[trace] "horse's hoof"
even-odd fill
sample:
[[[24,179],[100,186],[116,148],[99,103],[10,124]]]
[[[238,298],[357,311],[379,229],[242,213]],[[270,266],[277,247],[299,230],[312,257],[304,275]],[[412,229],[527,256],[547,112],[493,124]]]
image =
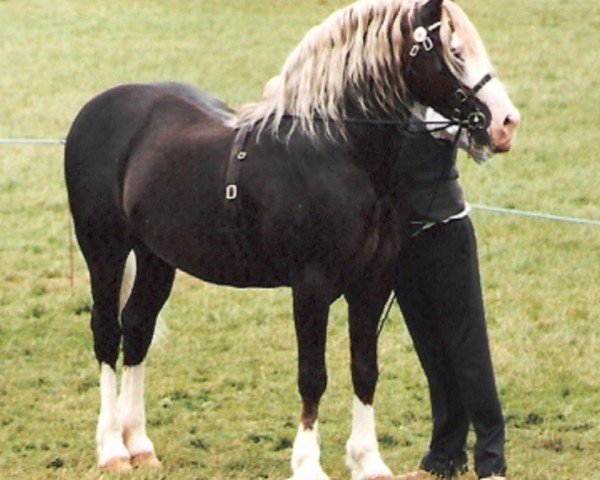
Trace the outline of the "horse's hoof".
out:
[[[131,461],[131,465],[135,468],[141,468],[158,469],[162,468],[162,464],[153,452],[145,452],[132,456]]]
[[[119,457],[121,458],[116,458],[109,461],[103,465],[100,466],[100,470],[108,472],[121,473],[128,472],[132,470],[132,466],[128,457]]]
[[[439,477],[423,470],[418,470],[420,471],[413,472],[395,477],[398,480],[437,480]]]

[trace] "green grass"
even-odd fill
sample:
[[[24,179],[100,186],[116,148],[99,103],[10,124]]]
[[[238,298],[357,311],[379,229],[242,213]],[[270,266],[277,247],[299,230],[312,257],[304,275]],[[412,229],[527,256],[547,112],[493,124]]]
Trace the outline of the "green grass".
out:
[[[171,79],[192,83],[213,92],[235,106],[257,99],[266,80],[277,73],[287,54],[310,27],[345,2],[338,0],[291,1],[227,0],[121,2],[12,0],[0,2],[0,137],[63,137],[80,106],[93,95],[117,83]],[[0,479],[79,479],[112,478],[96,471],[94,437],[98,403],[97,372],[91,345],[88,280],[81,256],[75,252],[73,291],[70,286],[69,222],[62,176],[61,147],[0,147]],[[600,478],[600,382],[597,369],[600,356],[600,230],[475,212],[492,350],[508,428],[508,460],[512,480],[591,480]],[[181,274],[165,313],[171,332],[168,342],[155,347],[149,358],[147,399],[149,430],[166,468],[158,474],[133,473],[130,478],[207,479],[286,478],[299,409],[295,378],[295,350],[289,290],[235,290],[206,285]],[[496,66],[524,119],[515,151],[481,168],[461,159],[463,180],[470,202],[600,219],[596,144],[598,138],[600,7],[594,0],[551,0],[491,2],[460,0],[480,30]],[[398,473],[415,467],[429,440],[429,410],[426,385],[397,309],[381,340],[381,378],[377,403],[381,447],[385,460]],[[341,301],[332,310],[328,349],[330,384],[320,411],[324,469],[335,479],[348,478],[342,459],[349,426],[351,402],[345,308]]]

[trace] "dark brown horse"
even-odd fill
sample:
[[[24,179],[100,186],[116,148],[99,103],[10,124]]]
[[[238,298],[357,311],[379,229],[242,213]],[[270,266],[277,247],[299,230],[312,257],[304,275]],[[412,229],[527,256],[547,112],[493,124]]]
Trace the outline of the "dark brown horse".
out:
[[[209,282],[240,287],[291,287],[298,346],[298,384],[303,403],[300,424],[292,455],[294,479],[327,479],[320,466],[317,427],[318,403],[326,388],[325,347],[328,313],[331,302],[343,295],[348,302],[351,345],[351,366],[355,397],[353,431],[347,445],[348,461],[355,479],[392,476],[378,454],[372,405],[377,378],[376,326],[391,288],[391,269],[404,234],[403,187],[395,165],[408,115],[416,105],[427,105],[469,129],[480,148],[492,151],[510,149],[513,107],[499,81],[487,75],[491,69],[481,40],[463,12],[449,1],[365,0],[339,11],[309,32],[287,61],[264,101],[235,112],[208,94],[180,84],[123,85],[98,95],[81,110],[68,135],[65,152],[66,184],[78,242],[89,268],[93,299],[92,324],[95,352],[100,365],[101,406],[97,432],[99,464],[104,469],[126,470],[134,466],[159,466],[153,445],[146,433],[143,394],[144,360],[153,335],[157,315],[170,294],[176,268]],[[120,307],[119,296],[126,260],[132,250],[138,263],[134,287],[125,305]],[[118,397],[116,370],[121,341],[125,360],[121,389]]]

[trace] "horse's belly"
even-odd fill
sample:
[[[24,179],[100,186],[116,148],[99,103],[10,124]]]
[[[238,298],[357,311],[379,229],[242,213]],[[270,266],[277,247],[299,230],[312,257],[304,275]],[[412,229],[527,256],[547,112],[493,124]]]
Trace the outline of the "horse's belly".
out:
[[[193,238],[181,232],[163,232],[153,238],[146,238],[145,242],[153,252],[171,265],[191,275],[208,282],[223,285],[238,287],[263,287],[268,288],[289,285],[289,261],[279,252],[265,252],[251,242],[248,236],[240,231],[222,231],[218,230]]]
[[[266,259],[255,258],[251,260],[241,257],[236,258],[219,256],[218,258],[212,257],[209,261],[193,262],[188,264],[182,263],[176,266],[181,270],[191,275],[208,282],[216,284],[241,288],[251,287],[270,288],[285,286],[289,286],[289,279],[287,273],[273,268]]]

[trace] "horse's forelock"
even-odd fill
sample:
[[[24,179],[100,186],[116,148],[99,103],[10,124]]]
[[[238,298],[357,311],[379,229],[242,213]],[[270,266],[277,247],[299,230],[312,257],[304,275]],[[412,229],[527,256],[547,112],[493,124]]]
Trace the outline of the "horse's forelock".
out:
[[[482,40],[477,30],[460,6],[450,0],[444,0],[444,13],[448,18],[457,34],[461,40],[468,59],[473,59],[479,62],[487,64],[491,67],[491,63]],[[446,26],[449,23],[445,22]]]

